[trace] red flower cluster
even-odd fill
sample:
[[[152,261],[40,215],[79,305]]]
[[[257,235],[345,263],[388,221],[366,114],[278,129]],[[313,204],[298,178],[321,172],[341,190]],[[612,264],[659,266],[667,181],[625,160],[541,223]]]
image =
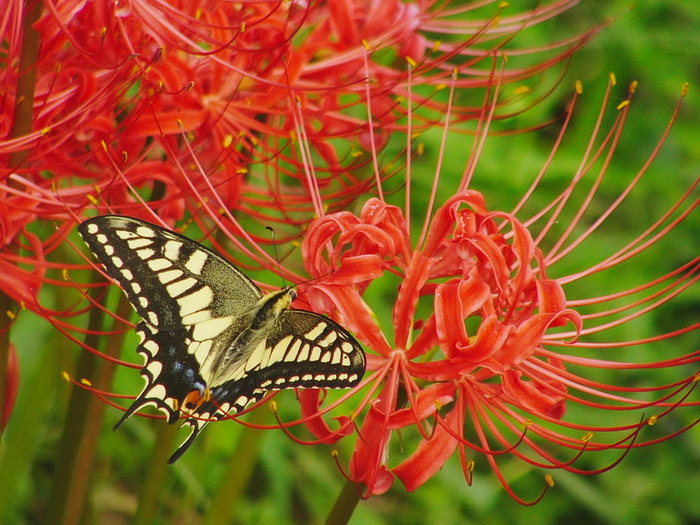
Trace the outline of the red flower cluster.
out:
[[[588,237],[629,193],[649,165],[639,172],[612,207],[576,240],[569,239],[571,231],[587,210],[584,204],[559,240],[548,234],[577,185],[592,169],[586,158],[582,170],[550,208],[557,210],[535,240],[529,230],[544,211],[525,222],[514,214],[489,210],[481,193],[466,189],[454,195],[428,217],[417,240],[401,208],[370,198],[358,216],[348,212],[331,213],[313,222],[303,242],[304,259],[308,272],[322,282],[308,287],[308,300],[317,312],[340,312],[344,323],[372,352],[367,367],[375,372],[348,396],[361,397],[357,443],[350,464],[350,479],[366,486],[367,495],[386,492],[397,476],[409,491],[423,484],[457,451],[468,483],[475,465],[468,452],[483,454],[508,492],[524,504],[509,486],[496,460],[510,454],[538,467],[584,472],[575,462],[584,451],[619,449],[623,451],[670,437],[655,438],[645,442],[638,438],[641,429],[679,406],[698,406],[685,398],[697,383],[700,351],[651,362],[624,362],[599,357],[600,348],[636,347],[699,329],[700,323],[649,339],[605,343],[588,341],[585,336],[604,332],[664,304],[700,280],[700,261],[698,257],[654,282],[596,299],[574,301],[564,293],[565,284],[614,267],[637,255],[664,236],[696,208],[700,200],[687,202],[699,181],[692,185],[673,209],[617,254],[580,273],[552,278],[557,262]],[[374,280],[391,279],[390,274],[400,278],[391,318],[392,330],[383,329],[362,295]],[[626,387],[622,377],[612,384],[600,383],[598,370],[647,371],[651,377],[657,368],[691,373],[665,385],[649,377],[640,385]],[[349,420],[336,431],[313,417],[323,413],[317,392],[303,393],[305,421],[317,437],[330,443],[348,430]],[[417,431],[415,452],[397,462],[390,461],[391,436],[402,430],[403,449],[411,442],[406,430],[412,427]],[[642,411],[640,419],[607,426],[597,421],[596,411]],[[582,404],[593,421],[566,420],[568,406]],[[606,306],[613,300],[647,291],[647,295],[623,307]],[[620,135],[628,107],[626,101],[608,137]],[[605,141],[594,157],[614,153],[616,141]],[[573,450],[573,456],[562,459],[553,446]],[[598,313],[582,313],[589,305],[598,305]],[[597,441],[598,434],[614,437]],[[627,310],[632,311],[620,319],[618,314]],[[610,465],[589,472],[605,471]],[[547,242],[554,247],[544,252]],[[680,217],[670,219],[680,209]]]

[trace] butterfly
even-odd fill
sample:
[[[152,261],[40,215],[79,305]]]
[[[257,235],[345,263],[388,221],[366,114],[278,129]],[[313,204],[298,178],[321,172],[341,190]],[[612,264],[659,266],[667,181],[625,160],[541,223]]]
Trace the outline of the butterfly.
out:
[[[114,215],[103,215],[81,222],[78,231],[110,277],[117,282],[141,319],[135,328],[141,340],[136,350],[146,359],[140,373],[146,381],[144,388],[116,425],[115,429],[142,407],[152,405],[166,414],[170,424],[184,416],[183,426],[190,426],[190,434],[169,459],[171,464],[185,452],[208,421],[222,419],[263,398],[268,391],[290,388],[348,388],[360,382],[365,370],[365,357],[362,347],[348,331],[329,318],[313,312],[290,308],[296,296],[292,287],[265,294],[241,271],[214,251],[184,236],[139,219]]]

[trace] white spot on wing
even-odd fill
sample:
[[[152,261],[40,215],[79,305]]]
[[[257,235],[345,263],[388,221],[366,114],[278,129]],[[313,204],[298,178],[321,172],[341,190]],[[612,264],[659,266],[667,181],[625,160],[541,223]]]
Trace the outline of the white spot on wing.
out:
[[[148,393],[148,397],[159,399],[165,399],[166,395],[166,391],[164,386],[160,384],[156,384],[151,387]]]
[[[153,312],[148,312],[148,319],[151,324],[155,326],[158,326],[159,322],[157,315]]]
[[[268,366],[274,363],[284,361],[286,353],[290,345],[293,336],[289,335],[284,338],[278,342],[269,354],[268,358],[266,362],[263,366]]]
[[[296,361],[298,354],[302,344],[302,342],[300,339],[296,338],[292,344],[288,349],[286,354],[284,360],[288,362],[292,362]]]
[[[200,275],[209,256],[203,251],[200,250],[193,253],[189,258],[185,264],[185,267],[191,272],[196,275]]]
[[[92,223],[87,226],[87,232],[90,234],[95,234],[98,230],[98,228],[96,224]]]
[[[160,362],[156,361],[151,361],[146,367],[147,370],[151,375],[154,378],[158,377],[161,372],[163,368],[162,364]]]
[[[155,231],[152,229],[148,227],[144,226],[140,226],[136,229],[136,233],[141,236],[144,237],[150,238],[155,237]]]
[[[204,363],[209,354],[210,351],[213,345],[213,340],[205,340],[200,342],[198,347],[195,353],[195,357],[199,363]]]
[[[229,327],[231,326],[233,317],[231,316],[224,316],[226,317],[214,318],[199,323],[193,326],[192,337],[196,340],[200,340],[213,339],[219,335]]]
[[[306,361],[308,360],[310,345],[306,343],[305,342],[302,347],[298,357],[297,361],[301,362]]]
[[[135,238],[127,241],[127,245],[132,249],[136,250],[140,248],[143,248],[152,244],[152,240],[143,238]]]
[[[139,294],[141,293],[142,289],[142,288],[140,284],[136,282],[132,282],[130,285],[134,293]]]
[[[183,242],[172,240],[165,242],[164,250],[163,252],[164,256],[172,261],[176,261],[179,257],[179,252]]]
[[[210,310],[205,309],[182,317],[182,321],[184,325],[190,325],[202,322],[207,320],[211,318],[211,314]]]
[[[185,292],[190,289],[197,284],[197,280],[193,278],[186,278],[168,285],[166,287],[168,294],[172,297],[177,297],[181,295]]]
[[[245,371],[249,371],[261,365],[262,361],[265,356],[267,349],[267,340],[263,339],[256,347],[251,353],[245,363]]]
[[[213,293],[210,287],[205,286],[178,301],[180,308],[180,315],[183,317],[192,313],[208,307],[211,303],[213,299]]]
[[[146,341],[142,343],[143,348],[148,351],[151,355],[155,355],[159,348],[158,344],[155,341],[151,340],[146,340]]]
[[[141,259],[145,260],[150,259],[154,254],[155,256],[155,252],[153,249],[149,248],[142,248],[137,250],[136,249],[136,253]]]
[[[324,339],[317,341],[317,344],[322,347],[326,348],[331,346],[334,341],[338,338],[338,335],[336,331],[332,330],[330,330]]]
[[[319,337],[320,337],[327,327],[327,323],[323,322],[320,322],[314,326],[310,331],[303,335],[308,339],[314,341]]]
[[[147,263],[149,268],[153,271],[157,272],[163,270],[172,266],[168,260],[164,258],[157,258],[148,261]]]
[[[137,236],[136,235],[135,233],[127,230],[116,230],[115,232],[117,236],[121,239],[131,239]]]
[[[185,273],[178,269],[172,269],[168,270],[162,272],[157,275],[159,279],[162,284],[166,284],[180,277]]]

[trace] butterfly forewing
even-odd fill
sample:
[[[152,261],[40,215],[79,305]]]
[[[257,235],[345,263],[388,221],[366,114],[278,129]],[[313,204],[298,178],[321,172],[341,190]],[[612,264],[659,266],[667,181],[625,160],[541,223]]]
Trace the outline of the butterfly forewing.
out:
[[[256,285],[238,269],[214,252],[192,240],[141,220],[119,216],[99,216],[79,225],[79,231],[110,277],[116,280],[143,321],[136,328],[142,340],[137,349],[146,359],[141,372],[146,381],[144,389],[118,424],[144,405],[152,404],[166,412],[170,422],[177,420],[183,410],[188,415],[184,423],[191,427],[191,434],[170,460],[175,461],[189,446],[208,419],[220,419],[262,398],[268,390],[299,387],[314,388],[346,388],[357,383],[365,371],[364,354],[359,344],[346,330],[328,318],[311,312],[289,309],[293,296],[291,289],[264,296]],[[182,405],[197,391],[200,401],[192,407]]]

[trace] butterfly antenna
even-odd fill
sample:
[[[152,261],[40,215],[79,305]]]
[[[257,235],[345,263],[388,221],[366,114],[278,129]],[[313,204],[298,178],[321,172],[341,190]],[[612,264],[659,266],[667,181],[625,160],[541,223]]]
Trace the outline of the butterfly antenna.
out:
[[[286,281],[283,276],[278,251],[276,237],[276,233],[274,229],[270,226],[264,226],[271,232],[273,243],[273,247],[275,259],[278,267],[278,273],[282,280],[283,285],[283,289],[287,289]]]

